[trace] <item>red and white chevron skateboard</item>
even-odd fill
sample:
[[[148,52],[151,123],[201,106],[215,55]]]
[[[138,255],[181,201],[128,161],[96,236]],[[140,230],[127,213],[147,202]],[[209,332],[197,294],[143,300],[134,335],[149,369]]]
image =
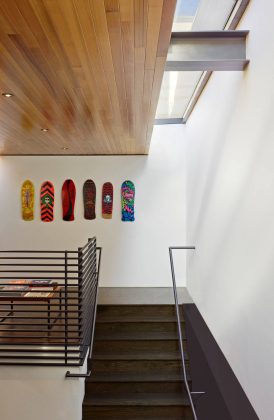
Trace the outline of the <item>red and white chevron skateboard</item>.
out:
[[[52,183],[48,181],[45,181],[41,186],[40,198],[41,214],[41,220],[44,222],[49,222],[53,221],[54,217],[54,187]]]

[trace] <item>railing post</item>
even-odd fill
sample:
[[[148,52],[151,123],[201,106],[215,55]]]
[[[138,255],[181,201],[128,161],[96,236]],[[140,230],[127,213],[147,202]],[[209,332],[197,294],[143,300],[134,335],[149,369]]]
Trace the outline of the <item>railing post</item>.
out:
[[[68,251],[65,251],[65,363],[67,366],[68,360]]]
[[[90,347],[89,358],[90,360],[92,356],[93,346],[94,337],[95,327],[96,315],[97,311],[98,291],[98,286],[100,270],[101,258],[102,249],[101,247],[97,247],[97,241],[95,244],[95,248],[96,268],[96,274],[95,272],[96,278],[96,289],[95,287],[96,292],[94,306],[93,314],[92,327],[91,336]],[[99,255],[98,264],[97,263],[97,250],[99,251]]]
[[[78,248],[78,285],[79,289],[78,300],[78,332],[79,338],[81,337],[83,318],[83,304],[82,299],[83,279],[83,257],[82,248]]]

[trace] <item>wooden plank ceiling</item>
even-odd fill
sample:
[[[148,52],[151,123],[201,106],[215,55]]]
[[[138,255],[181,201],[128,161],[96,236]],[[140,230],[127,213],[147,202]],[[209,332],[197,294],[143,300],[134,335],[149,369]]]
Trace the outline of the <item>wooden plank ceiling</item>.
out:
[[[10,99],[0,95],[0,154],[4,155],[117,154],[148,154],[149,146],[170,36],[176,0],[0,0],[0,93],[10,92],[14,94]],[[43,133],[42,128],[49,129]]]

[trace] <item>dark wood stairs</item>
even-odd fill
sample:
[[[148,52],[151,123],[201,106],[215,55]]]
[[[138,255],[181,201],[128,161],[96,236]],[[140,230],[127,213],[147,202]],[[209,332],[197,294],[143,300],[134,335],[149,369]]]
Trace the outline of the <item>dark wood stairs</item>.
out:
[[[85,382],[85,396],[83,404],[83,420],[112,419],[120,420],[124,419],[185,420],[193,419],[190,406],[182,379],[182,370],[179,349],[175,309],[173,305],[98,305],[92,361],[90,363],[91,375]],[[186,355],[186,365],[188,370],[188,359]],[[186,342],[184,337],[184,345],[186,348]],[[184,321],[182,327],[184,333]]]

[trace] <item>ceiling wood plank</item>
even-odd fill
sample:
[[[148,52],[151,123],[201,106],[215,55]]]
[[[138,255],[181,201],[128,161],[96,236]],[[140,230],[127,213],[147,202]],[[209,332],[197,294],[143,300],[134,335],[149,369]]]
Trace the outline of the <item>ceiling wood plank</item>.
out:
[[[65,155],[146,154],[149,149],[149,144],[171,31],[175,0],[0,0],[0,91],[14,93],[12,98],[0,97],[0,154],[17,155]],[[47,128],[48,132],[42,132],[41,128]]]

